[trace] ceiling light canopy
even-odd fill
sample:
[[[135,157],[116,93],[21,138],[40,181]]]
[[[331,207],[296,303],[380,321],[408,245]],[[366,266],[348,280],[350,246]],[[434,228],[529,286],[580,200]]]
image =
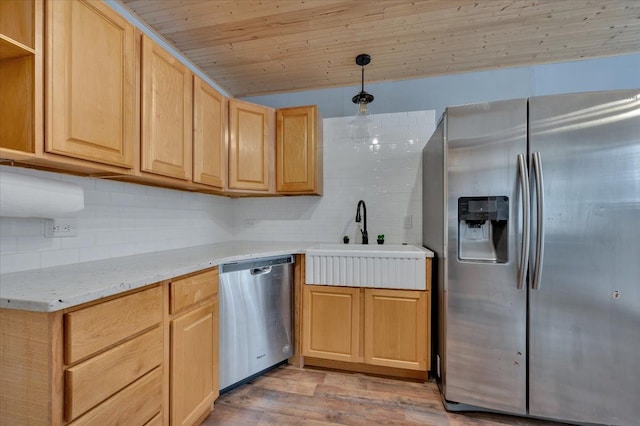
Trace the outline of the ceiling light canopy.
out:
[[[370,63],[371,59],[370,55],[366,54],[360,54],[356,57],[355,61],[357,65],[361,66],[362,77],[361,78],[361,91],[356,95],[352,98],[352,102],[358,105],[358,115],[368,115],[367,105],[374,101],[374,96],[368,93],[364,89],[364,67]]]

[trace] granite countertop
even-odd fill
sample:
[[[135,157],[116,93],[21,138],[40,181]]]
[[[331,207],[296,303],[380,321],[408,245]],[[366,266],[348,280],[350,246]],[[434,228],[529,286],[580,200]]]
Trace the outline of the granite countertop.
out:
[[[0,308],[5,308],[44,312],[53,312],[179,276],[191,273],[225,263],[247,259],[288,254],[301,254],[313,243],[299,242],[252,242],[245,241],[222,243],[128,256],[21,272],[9,273],[0,275]]]
[[[0,308],[16,309],[43,312],[53,312],[127,291],[222,264],[242,260],[289,254],[304,254],[308,248],[318,243],[302,242],[233,241],[108,259],[27,271],[10,273],[0,275]],[[434,255],[431,251],[424,249],[428,258]]]

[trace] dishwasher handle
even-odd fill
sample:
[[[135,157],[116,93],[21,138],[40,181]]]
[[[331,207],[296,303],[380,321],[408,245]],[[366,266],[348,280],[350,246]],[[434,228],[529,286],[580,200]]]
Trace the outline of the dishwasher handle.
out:
[[[253,275],[260,275],[269,273],[272,267],[295,263],[295,255],[285,255],[283,256],[275,256],[263,258],[252,259],[228,263],[220,265],[219,270],[220,274],[223,274],[231,272],[248,271]]]
[[[256,276],[265,275],[270,273],[272,269],[272,267],[270,266],[265,266],[267,267],[252,268],[250,271],[251,275]]]

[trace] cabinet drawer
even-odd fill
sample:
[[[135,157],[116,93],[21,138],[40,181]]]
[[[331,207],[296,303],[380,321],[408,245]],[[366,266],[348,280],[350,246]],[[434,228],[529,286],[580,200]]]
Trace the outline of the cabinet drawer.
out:
[[[65,364],[70,364],[118,342],[134,334],[159,323],[162,319],[162,292],[160,286],[153,288],[69,313],[64,315],[65,346]]]
[[[160,326],[150,331],[70,368],[65,371],[65,419],[70,420],[77,417],[106,399],[162,363],[163,334]]]
[[[161,410],[162,402],[162,368],[158,367],[90,411],[69,425],[110,425],[121,424],[142,425],[149,421]]]
[[[218,270],[216,269],[196,275],[173,281],[170,287],[170,305],[172,314],[179,311],[188,306],[209,298],[218,293]]]

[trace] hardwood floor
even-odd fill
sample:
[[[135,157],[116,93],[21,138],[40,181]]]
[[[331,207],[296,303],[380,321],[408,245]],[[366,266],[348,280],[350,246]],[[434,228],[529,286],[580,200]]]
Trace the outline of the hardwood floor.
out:
[[[474,425],[561,425],[557,423],[495,414],[481,413],[458,414],[445,412],[437,387],[434,382],[425,383],[369,376],[361,374],[306,368],[302,369],[287,365],[272,371],[252,382],[223,395],[216,401],[214,410],[202,425],[377,425],[381,424],[453,426]]]

